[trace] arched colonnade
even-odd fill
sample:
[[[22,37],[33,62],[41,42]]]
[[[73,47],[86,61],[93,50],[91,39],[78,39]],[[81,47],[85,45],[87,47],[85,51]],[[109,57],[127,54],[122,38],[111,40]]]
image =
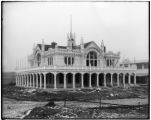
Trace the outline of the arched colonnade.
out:
[[[55,89],[60,88],[65,88],[63,89],[72,88],[72,89],[79,88],[85,88],[104,87],[112,87],[116,86],[118,87],[122,86],[125,87],[125,85],[136,85],[136,74],[134,73],[95,73],[86,73],[88,72],[83,73],[79,72],[80,73],[68,72],[70,73],[60,72],[59,73],[53,72],[55,73],[49,72],[44,72],[42,73],[20,73],[16,75],[16,86],[27,87],[38,88],[42,89],[51,88]]]

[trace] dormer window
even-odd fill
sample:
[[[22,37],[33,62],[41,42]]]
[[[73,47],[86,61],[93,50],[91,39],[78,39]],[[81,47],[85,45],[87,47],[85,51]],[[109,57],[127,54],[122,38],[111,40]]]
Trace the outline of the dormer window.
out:
[[[38,68],[40,66],[41,62],[41,56],[39,52],[37,55],[37,62]]]

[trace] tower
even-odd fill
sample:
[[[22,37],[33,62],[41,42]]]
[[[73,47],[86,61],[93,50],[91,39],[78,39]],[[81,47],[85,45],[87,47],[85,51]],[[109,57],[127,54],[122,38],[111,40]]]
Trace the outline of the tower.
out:
[[[83,37],[81,37],[81,42],[80,47],[82,51],[84,48]]]
[[[72,49],[72,47],[76,45],[75,42],[75,32],[73,36],[72,29],[72,16],[70,16],[70,31],[67,35],[67,41],[68,39],[67,44],[68,48]]]
[[[103,39],[101,42],[101,48],[102,52],[106,52],[106,47],[104,45]]]

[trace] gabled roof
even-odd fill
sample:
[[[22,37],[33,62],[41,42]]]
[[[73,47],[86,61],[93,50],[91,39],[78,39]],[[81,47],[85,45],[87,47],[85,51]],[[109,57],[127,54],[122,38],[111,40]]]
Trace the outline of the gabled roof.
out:
[[[46,45],[45,43],[45,51],[48,51],[49,47],[50,48],[54,49],[55,47],[51,45]],[[91,42],[84,43],[84,48],[85,48],[91,44],[91,43],[95,43],[93,41],[89,41]],[[77,46],[73,46],[73,49],[80,49],[80,45],[75,45]],[[59,48],[63,49],[67,49],[67,46],[56,46]],[[42,44],[37,44],[40,49],[42,49]]]
[[[55,49],[53,48],[56,48],[51,45],[46,45],[45,43],[44,47],[45,45],[45,51],[48,51],[49,48]],[[58,46],[58,48],[64,49],[68,48],[65,46]],[[37,44],[40,49],[42,49],[42,44]]]
[[[45,51],[46,51],[50,48],[52,48],[52,45],[45,45]],[[40,49],[42,49],[42,44],[37,44]]]
[[[91,42],[84,43],[84,48],[85,48],[93,42],[94,41],[89,41]]]

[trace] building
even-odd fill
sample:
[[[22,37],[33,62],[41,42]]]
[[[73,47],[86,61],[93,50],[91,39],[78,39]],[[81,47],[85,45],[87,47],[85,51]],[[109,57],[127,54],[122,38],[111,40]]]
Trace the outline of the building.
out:
[[[49,45],[45,44],[43,40],[42,43],[37,45],[33,47],[33,51],[31,55],[28,56],[28,66],[21,68],[20,62],[17,66],[16,73],[16,86],[28,87],[44,89],[75,89],[84,88],[107,87],[124,87],[127,85],[132,86],[136,86],[136,67],[134,66],[124,67],[120,67],[119,63],[120,57],[120,52],[114,53],[112,51],[108,51],[102,40],[99,46],[93,41],[85,43],[82,37],[80,45],[76,45],[75,33],[74,35],[71,30],[67,35],[67,46],[61,46],[56,43],[57,42],[53,42]]]
[[[149,61],[145,59],[146,60],[137,60],[131,61],[127,59],[125,59],[125,61],[124,59],[122,63],[120,63],[121,68],[122,67],[126,67],[135,66],[137,68],[136,73],[136,80],[137,84],[148,84],[149,80]]]

